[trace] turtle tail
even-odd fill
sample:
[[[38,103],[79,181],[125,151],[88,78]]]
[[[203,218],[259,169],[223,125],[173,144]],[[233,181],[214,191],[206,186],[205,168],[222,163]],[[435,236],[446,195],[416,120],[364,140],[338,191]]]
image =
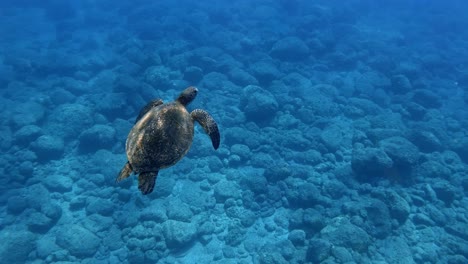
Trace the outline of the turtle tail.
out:
[[[116,182],[120,182],[120,181],[129,177],[133,170],[132,167],[128,161],[123,168],[121,170],[117,178],[116,177]]]

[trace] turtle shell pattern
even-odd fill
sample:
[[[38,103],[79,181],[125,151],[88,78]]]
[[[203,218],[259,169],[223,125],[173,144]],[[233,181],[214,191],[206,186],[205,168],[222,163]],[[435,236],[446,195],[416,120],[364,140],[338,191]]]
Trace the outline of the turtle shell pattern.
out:
[[[135,173],[151,171],[157,171],[175,164],[187,153],[191,146],[194,134],[194,122],[190,114],[181,103],[176,101],[167,104],[163,104],[153,108],[142,117],[135,125],[130,132],[126,142],[127,157]]]

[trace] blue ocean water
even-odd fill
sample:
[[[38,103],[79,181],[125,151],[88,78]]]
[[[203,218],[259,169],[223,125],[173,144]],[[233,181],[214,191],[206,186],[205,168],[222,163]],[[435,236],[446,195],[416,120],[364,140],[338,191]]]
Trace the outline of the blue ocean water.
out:
[[[468,1],[408,0],[381,1],[363,0],[239,0],[235,1],[55,0],[1,0],[0,11],[0,263],[366,263],[468,263],[468,30]],[[156,97],[170,103],[188,86],[198,86],[198,95],[186,109],[206,109],[216,120],[221,136],[221,145],[216,151],[201,126],[195,123],[195,136],[188,154],[174,166],[160,170],[153,193],[142,195],[135,175],[118,183],[114,181],[127,160],[125,142],[141,108]]]

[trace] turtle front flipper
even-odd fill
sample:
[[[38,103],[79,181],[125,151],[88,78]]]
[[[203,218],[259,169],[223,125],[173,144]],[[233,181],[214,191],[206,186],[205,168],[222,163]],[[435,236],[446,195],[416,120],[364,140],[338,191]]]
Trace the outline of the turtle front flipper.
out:
[[[129,177],[133,170],[129,162],[127,162],[123,168],[121,170],[117,178],[116,177],[116,182],[119,182],[124,179]]]
[[[212,143],[213,146],[215,150],[219,147],[220,141],[220,136],[217,124],[210,114],[204,110],[200,109],[196,109],[191,112],[191,114],[192,118],[200,124],[203,128],[205,132],[206,133],[210,136]]]
[[[151,101],[141,109],[139,114],[137,118],[136,119],[135,123],[136,123],[148,112],[154,107],[156,107],[163,104],[163,101],[160,99],[155,99]]]
[[[144,195],[148,194],[152,192],[154,188],[156,179],[158,174],[158,171],[152,172],[144,172],[139,174],[138,179],[138,187],[139,189],[142,193]]]

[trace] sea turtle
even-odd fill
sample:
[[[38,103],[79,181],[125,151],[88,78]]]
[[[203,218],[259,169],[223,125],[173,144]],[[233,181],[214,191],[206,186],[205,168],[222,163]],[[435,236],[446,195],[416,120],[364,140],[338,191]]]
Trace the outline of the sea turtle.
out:
[[[130,132],[126,141],[126,152],[128,160],[120,172],[116,180],[118,182],[130,176],[132,172],[138,174],[138,187],[145,196],[153,191],[155,183],[159,170],[169,167],[177,163],[188,151],[192,143],[194,132],[194,121],[198,122],[210,137],[215,150],[219,147],[220,141],[220,136],[217,124],[207,111],[199,109],[193,110],[190,114],[185,107],[197,96],[198,89],[194,87],[187,87],[174,102],[165,103],[160,99],[156,99],[148,103],[140,112],[133,127]]]

